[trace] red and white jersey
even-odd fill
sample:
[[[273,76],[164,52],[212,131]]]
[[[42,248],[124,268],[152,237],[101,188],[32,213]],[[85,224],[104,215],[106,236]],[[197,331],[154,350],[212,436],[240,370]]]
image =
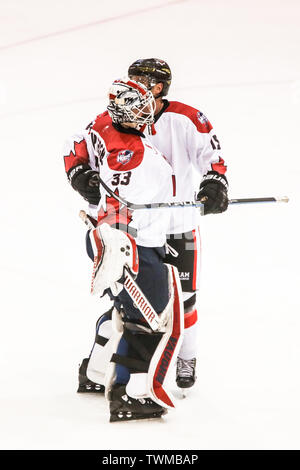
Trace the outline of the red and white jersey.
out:
[[[155,124],[156,133],[152,135],[147,135],[143,138],[127,134],[119,134],[117,147],[119,152],[129,150],[127,142],[137,141],[149,153],[151,145],[153,156],[157,152],[162,159],[161,154],[166,158],[170,165],[166,171],[171,171],[172,184],[171,197],[167,196],[170,191],[170,182],[167,176],[165,194],[162,187],[155,202],[164,202],[163,196],[172,201],[192,201],[199,188],[199,184],[203,176],[209,171],[215,171],[223,175],[227,170],[222,157],[220,144],[211,124],[203,113],[194,108],[179,102],[164,102],[168,104]],[[65,153],[65,167],[67,172],[78,165],[87,163],[93,170],[99,170],[102,178],[102,166],[109,153],[117,150],[110,147],[109,141],[111,137],[109,133],[113,130],[118,134],[112,126],[108,113],[104,112],[84,131],[71,137],[66,144]],[[200,223],[199,210],[192,208],[185,208],[183,209],[171,209],[161,210],[160,220],[169,220],[169,226],[166,232],[171,234],[188,232],[195,229]],[[151,203],[155,188],[151,197],[152,188],[148,193],[146,182],[160,179],[161,175],[157,171],[154,166],[149,165],[144,183],[144,191],[140,191],[141,181],[137,181],[137,191],[133,194],[133,180],[131,180],[130,189],[120,182],[114,188],[118,187],[121,196],[125,189],[131,192],[129,197],[123,197],[131,202],[139,202]],[[130,165],[118,162],[119,166],[115,173],[121,172],[125,174]],[[90,215],[95,217],[97,213],[96,207],[89,206]],[[98,133],[101,122],[105,123]],[[141,196],[146,198],[140,201]]]
[[[153,145],[146,136],[143,137],[137,133],[119,132],[113,125],[107,111],[95,119],[84,133],[73,136],[66,144],[65,153],[65,167],[67,172],[79,165],[88,164],[93,170],[99,170],[100,177],[111,190],[127,201],[137,204],[146,204],[158,202],[169,202],[173,200],[173,190],[172,167],[163,156]],[[169,226],[170,211],[166,209],[151,209],[128,211],[124,208],[112,197],[106,191],[100,183],[101,200],[97,209],[98,222],[103,222],[125,224],[138,231],[136,241],[138,245],[149,247],[159,247],[165,244]]]
[[[215,171],[221,174],[226,173],[226,167],[223,159],[221,155],[221,149],[219,141],[211,124],[203,113],[194,108],[179,102],[171,101],[159,117],[155,124],[156,134],[149,136],[150,141],[160,150],[167,159],[172,167],[175,191],[175,195],[174,200],[181,201],[188,201],[193,200],[195,196],[195,192],[198,192],[201,179],[208,171]],[[199,223],[199,210],[192,208],[184,209],[172,209],[172,218],[169,233],[183,233],[194,229]]]

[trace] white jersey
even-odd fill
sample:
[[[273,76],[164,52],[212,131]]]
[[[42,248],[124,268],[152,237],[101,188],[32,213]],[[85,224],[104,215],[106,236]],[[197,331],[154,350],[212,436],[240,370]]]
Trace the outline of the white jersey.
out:
[[[187,201],[194,200],[195,194],[199,189],[199,184],[203,176],[209,171],[215,171],[221,174],[226,173],[226,168],[220,152],[220,144],[210,123],[206,117],[198,110],[179,102],[164,102],[168,105],[159,116],[155,124],[156,134],[148,136],[151,141],[163,154],[167,159],[172,167],[173,173],[173,190],[174,200],[181,201]],[[192,208],[172,209],[172,218],[169,233],[183,233],[194,229],[199,223],[199,210]]]

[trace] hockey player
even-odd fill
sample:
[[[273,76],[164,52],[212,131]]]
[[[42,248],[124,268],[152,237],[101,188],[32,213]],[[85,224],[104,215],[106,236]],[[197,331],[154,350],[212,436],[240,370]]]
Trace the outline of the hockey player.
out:
[[[93,203],[97,202],[94,189],[100,181],[100,202],[98,208],[97,227],[88,233],[90,255],[94,258],[92,293],[98,295],[108,294],[115,303],[111,315],[104,315],[99,319],[97,331],[105,331],[106,324],[110,324],[108,337],[98,335],[101,346],[97,358],[106,365],[100,383],[104,383],[110,404],[110,421],[158,417],[174,406],[166,385],[171,367],[177,355],[183,330],[183,302],[177,269],[163,264],[164,250],[169,223],[169,212],[161,214],[159,209],[134,211],[127,211],[120,202],[121,198],[139,204],[169,202],[173,199],[172,188],[172,168],[163,156],[151,143],[143,132],[147,126],[152,126],[154,121],[155,101],[153,95],[143,85],[131,80],[116,80],[110,90],[108,111],[98,116],[84,134],[73,137],[67,145],[65,164],[70,184]],[[137,284],[160,316],[158,330],[153,331],[144,320],[137,306],[139,302],[134,303],[122,286],[128,271],[135,277]],[[96,373],[101,374],[96,366]]]
[[[228,205],[226,170],[221,153],[220,143],[209,121],[201,111],[179,102],[168,101],[164,98],[168,93],[172,78],[170,67],[165,61],[153,58],[136,60],[128,69],[128,76],[142,83],[151,90],[156,99],[155,125],[156,133],[148,137],[165,156],[172,166],[173,172],[174,195],[180,200],[192,200],[196,191],[197,199],[204,201],[204,214],[225,212]],[[179,213],[173,213],[173,219],[169,229],[168,242],[170,249],[167,258],[167,262],[175,265],[179,270],[184,298],[185,318],[185,331],[184,340],[178,357],[176,381],[179,387],[188,388],[194,384],[196,377],[195,373],[197,342],[197,326],[198,316],[196,306],[196,292],[199,287],[200,245],[200,239],[198,213],[193,209],[188,209]],[[199,190],[193,183],[195,169],[201,182]]]
[[[197,198],[204,201],[204,214],[225,212],[228,204],[226,169],[221,153],[220,143],[211,124],[201,111],[179,102],[169,101],[164,98],[168,93],[172,78],[171,71],[167,63],[161,59],[138,59],[129,67],[128,74],[151,90],[156,100],[155,121],[155,132],[149,133],[148,138],[164,155],[172,167],[173,194],[176,200],[192,200],[196,191]],[[194,384],[196,377],[195,371],[197,346],[197,330],[198,316],[196,306],[196,293],[199,287],[200,247],[199,218],[197,210],[191,208],[174,212],[168,232],[168,247],[167,262],[176,266],[179,270],[184,298],[185,320],[185,334],[177,365],[177,383],[179,387],[188,388]],[[102,334],[97,321],[95,344],[90,357],[83,360],[80,370],[78,391],[102,391],[101,379],[95,371],[99,362],[97,352],[102,350],[99,338]],[[91,169],[81,176],[82,180],[80,188],[78,183],[77,189],[92,205],[100,201],[97,183],[92,187]],[[109,337],[108,325],[103,333]],[[194,178],[195,169],[199,178]]]
[[[156,133],[148,136],[150,140],[164,155],[172,166],[173,176],[173,193],[179,201],[192,200],[196,192],[198,200],[204,201],[204,214],[217,213],[225,211],[228,205],[226,170],[221,153],[220,143],[209,121],[201,111],[179,102],[169,101],[164,98],[168,93],[172,78],[170,67],[165,61],[153,58],[136,60],[128,69],[128,75],[133,79],[142,83],[151,90],[156,99],[155,124]],[[177,385],[182,388],[189,388],[194,384],[196,377],[195,372],[197,343],[196,339],[198,318],[196,306],[196,292],[199,287],[200,245],[199,220],[197,210],[191,208],[178,212],[174,212],[168,234],[169,253],[166,258],[167,262],[176,266],[179,270],[184,298],[185,318],[185,333],[177,364]],[[198,181],[193,185],[195,169],[198,174]]]

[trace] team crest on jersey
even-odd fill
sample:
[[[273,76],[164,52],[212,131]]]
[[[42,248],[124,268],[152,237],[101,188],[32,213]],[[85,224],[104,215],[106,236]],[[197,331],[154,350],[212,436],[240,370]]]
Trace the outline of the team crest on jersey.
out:
[[[129,150],[125,150],[121,152],[120,151],[117,157],[117,161],[122,164],[124,165],[130,161],[132,157],[134,152]]]
[[[197,117],[201,124],[205,124],[208,123],[208,119],[202,112],[198,111],[197,116]]]

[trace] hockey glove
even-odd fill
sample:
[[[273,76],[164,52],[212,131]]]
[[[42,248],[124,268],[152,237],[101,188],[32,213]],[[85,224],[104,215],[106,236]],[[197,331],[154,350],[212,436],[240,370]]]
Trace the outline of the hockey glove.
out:
[[[100,200],[99,183],[99,173],[93,170],[87,165],[79,165],[69,171],[68,178],[73,188],[86,200],[91,204],[98,205]]]
[[[204,203],[204,215],[220,213],[226,211],[228,206],[228,183],[226,177],[214,171],[209,171],[204,177],[201,183],[199,192],[196,199]]]

